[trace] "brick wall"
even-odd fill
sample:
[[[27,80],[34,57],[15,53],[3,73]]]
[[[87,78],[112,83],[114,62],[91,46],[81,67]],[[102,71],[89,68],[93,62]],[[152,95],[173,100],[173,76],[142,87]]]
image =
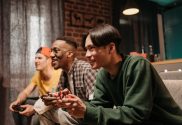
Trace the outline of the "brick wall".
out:
[[[82,48],[81,47],[82,35],[88,31],[88,29],[89,29],[100,23],[107,23],[111,24],[112,14],[112,0],[65,0],[64,3],[64,27],[65,31],[64,32],[65,36],[69,36],[74,38],[77,42],[79,46],[78,51],[78,58],[84,58],[85,54]]]

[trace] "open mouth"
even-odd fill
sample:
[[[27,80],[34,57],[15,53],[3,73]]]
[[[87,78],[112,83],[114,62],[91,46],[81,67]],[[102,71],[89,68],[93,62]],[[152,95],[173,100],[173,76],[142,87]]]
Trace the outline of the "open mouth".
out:
[[[53,61],[52,59],[52,65],[55,65],[57,62],[58,61],[54,59]]]

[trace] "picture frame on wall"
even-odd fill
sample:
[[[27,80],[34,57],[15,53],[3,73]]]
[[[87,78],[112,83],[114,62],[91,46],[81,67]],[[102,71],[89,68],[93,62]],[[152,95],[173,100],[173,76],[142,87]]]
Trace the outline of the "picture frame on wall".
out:
[[[84,26],[86,27],[90,27],[88,28],[94,27],[96,23],[95,24],[96,19],[94,15],[84,15]]]
[[[83,26],[83,14],[81,13],[76,12],[72,12],[71,15],[71,25],[76,26]]]
[[[88,14],[86,14],[78,12],[71,12],[71,26],[80,27],[92,28],[93,27],[97,25],[98,24],[106,23],[105,22],[105,17],[99,16]]]

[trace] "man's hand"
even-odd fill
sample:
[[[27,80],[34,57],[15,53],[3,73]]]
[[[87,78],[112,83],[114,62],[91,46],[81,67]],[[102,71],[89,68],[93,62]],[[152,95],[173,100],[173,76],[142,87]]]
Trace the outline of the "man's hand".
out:
[[[32,105],[27,104],[25,105],[21,105],[21,107],[25,109],[24,111],[20,112],[19,113],[19,114],[27,116],[30,116],[34,114],[35,112]]]
[[[72,94],[71,93],[68,89],[65,89],[61,91],[61,93],[57,94],[60,96],[53,96],[55,95],[50,93],[41,97],[46,106],[51,105],[55,106],[53,107],[62,108],[66,108],[66,109],[70,115],[71,115],[76,118],[84,118],[84,115],[86,111],[86,106],[79,97],[76,96]]]
[[[57,93],[55,97],[54,94],[48,93],[50,94],[45,95],[44,94],[41,98],[45,105],[47,106],[51,105],[55,105],[56,104],[58,99],[59,99],[59,98]]]
[[[13,102],[12,102],[9,107],[10,110],[14,112],[18,112],[13,109],[14,104],[15,105],[17,105],[21,103],[19,102],[21,101],[17,100]]]
[[[49,93],[45,95],[41,96],[42,101],[43,101],[46,106],[51,105],[56,106],[54,107],[58,107],[58,104],[60,108],[61,106],[61,104],[59,104],[58,100],[60,100],[66,96],[67,95],[71,93],[67,88],[63,90],[60,90],[60,92],[53,93]]]
[[[66,98],[68,94],[72,94],[71,93],[66,87],[64,90],[60,90],[60,92],[58,92],[58,96],[57,101],[53,104],[52,105],[57,108],[65,108],[65,104],[67,108],[67,105],[69,105],[69,103],[66,104],[61,102],[63,101],[60,101],[64,98]]]
[[[61,105],[62,107],[67,109],[68,113],[72,116],[76,118],[84,118],[84,115],[86,111],[86,106],[80,98],[72,94],[67,94],[69,95],[65,95],[67,96],[61,100],[58,100],[58,101]]]

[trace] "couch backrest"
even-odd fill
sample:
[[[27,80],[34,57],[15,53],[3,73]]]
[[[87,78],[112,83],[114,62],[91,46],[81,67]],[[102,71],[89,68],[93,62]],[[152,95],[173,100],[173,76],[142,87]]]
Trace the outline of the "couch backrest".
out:
[[[171,62],[173,63],[155,63],[153,64],[155,68],[158,72],[164,82],[164,83],[172,96],[176,102],[180,107],[182,110],[182,62],[180,61],[176,62],[178,63]]]
[[[172,96],[176,102],[180,107],[182,110],[182,80],[164,80],[163,79],[164,83]]]

